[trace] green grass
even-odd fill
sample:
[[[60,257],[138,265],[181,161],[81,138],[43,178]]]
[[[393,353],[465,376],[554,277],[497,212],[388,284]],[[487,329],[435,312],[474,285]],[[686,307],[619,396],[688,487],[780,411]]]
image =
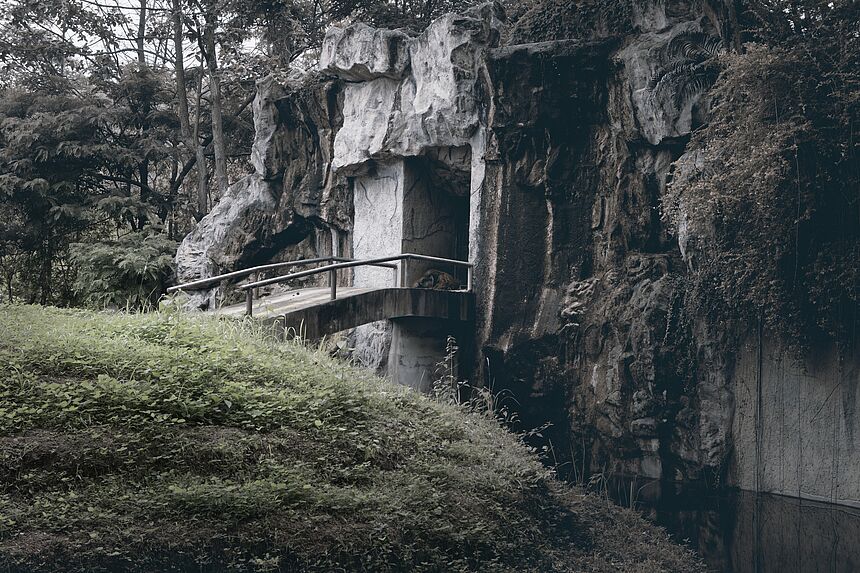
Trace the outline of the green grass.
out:
[[[666,534],[633,514],[557,482],[530,452],[491,419],[436,403],[327,356],[294,344],[272,344],[248,325],[174,314],[131,315],[0,305],[0,568],[24,571],[642,571],[692,571],[701,569],[688,551],[669,542]]]

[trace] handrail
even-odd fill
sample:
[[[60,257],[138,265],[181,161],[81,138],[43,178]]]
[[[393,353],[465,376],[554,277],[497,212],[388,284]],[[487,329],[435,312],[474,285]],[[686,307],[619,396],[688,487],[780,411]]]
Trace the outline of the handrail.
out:
[[[281,282],[302,278],[327,271],[371,265],[378,266],[391,261],[412,259],[453,264],[466,267],[470,269],[474,266],[471,262],[408,253],[379,258],[348,261],[320,267],[299,272],[249,283],[240,286],[240,290],[247,290]],[[396,265],[383,265],[391,267],[396,267]],[[470,283],[467,290],[472,290]]]
[[[378,258],[341,262],[299,272],[245,284],[238,287],[246,292],[246,315],[251,316],[253,309],[253,297],[254,289],[265,286],[327,272],[333,277],[337,270],[362,266],[381,266],[398,268],[398,265],[384,264],[393,261],[403,261],[401,268],[401,286],[405,279],[406,263],[411,259],[450,264],[466,267],[467,271],[467,283],[466,292],[472,292],[472,277],[474,264],[470,262],[411,253],[401,254]],[[336,281],[330,278],[331,294],[331,300],[336,299]]]
[[[308,259],[302,259],[284,262],[267,264],[245,269],[230,272],[169,287],[166,293],[171,293],[183,290],[200,290],[219,283],[225,280],[236,278],[242,278],[258,272],[284,267],[295,266],[302,266],[321,262],[338,261],[345,262],[355,260],[347,258],[331,256]]]

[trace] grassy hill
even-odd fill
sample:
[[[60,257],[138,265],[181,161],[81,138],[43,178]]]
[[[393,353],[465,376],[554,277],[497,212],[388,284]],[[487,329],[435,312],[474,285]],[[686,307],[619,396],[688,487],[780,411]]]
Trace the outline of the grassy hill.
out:
[[[527,449],[490,419],[436,403],[327,356],[295,345],[270,343],[246,325],[171,314],[124,315],[20,306],[0,307],[0,570],[25,571],[605,571],[700,571],[690,552],[669,542],[666,534],[633,514],[557,482]]]

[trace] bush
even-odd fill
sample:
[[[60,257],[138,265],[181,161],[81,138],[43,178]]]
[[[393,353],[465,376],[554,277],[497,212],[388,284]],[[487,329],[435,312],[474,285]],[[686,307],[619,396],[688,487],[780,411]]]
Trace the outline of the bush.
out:
[[[750,323],[762,319],[766,327],[798,346],[806,346],[818,339],[839,339],[850,331],[860,300],[860,226],[856,217],[860,207],[856,127],[860,116],[855,90],[860,76],[856,71],[843,75],[837,58],[826,59],[820,50],[805,50],[752,44],[745,53],[721,56],[724,69],[712,91],[713,105],[707,125],[695,133],[663,202],[664,216],[693,240],[687,245],[694,267],[690,297],[694,313],[711,315],[714,319],[736,318]]]
[[[144,309],[154,306],[165,289],[165,282],[173,271],[173,258],[178,244],[157,228],[150,226],[141,231],[128,233],[115,240],[92,243],[78,243],[71,245],[71,261],[77,268],[77,276],[74,287],[76,293],[86,305],[97,308],[123,308]]]

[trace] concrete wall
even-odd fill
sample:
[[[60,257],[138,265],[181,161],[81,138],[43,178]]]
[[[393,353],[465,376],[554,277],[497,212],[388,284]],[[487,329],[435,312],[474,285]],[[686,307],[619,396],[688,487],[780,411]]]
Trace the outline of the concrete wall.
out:
[[[860,398],[860,352],[854,351],[840,356],[834,348],[811,355],[805,364],[798,363],[773,341],[765,339],[759,352],[758,341],[754,338],[744,344],[737,360],[734,379],[735,408],[733,424],[734,457],[729,478],[731,484],[747,490],[769,492],[860,507],[860,423],[857,419],[857,405]]]
[[[402,241],[403,165],[402,160],[389,163],[376,163],[364,174],[353,178],[354,217],[352,239],[352,257],[358,259],[380,257],[399,253]],[[392,327],[389,321],[379,321],[357,327],[350,335],[350,345],[353,349],[352,356],[360,365],[379,372],[385,372],[391,347]],[[378,287],[391,286],[393,281],[392,270],[380,267],[358,267],[353,270],[353,284],[357,286]]]
[[[403,223],[404,164],[401,160],[388,163],[376,163],[366,174],[356,177],[353,182],[354,219],[353,226],[353,257],[357,259],[380,257],[400,253],[403,235]],[[356,267],[354,271],[354,285],[372,287],[392,286],[393,276],[392,270],[380,267]]]
[[[352,243],[352,257],[359,259],[386,256],[403,252],[412,252],[450,258],[465,258],[468,252],[469,216],[469,176],[470,156],[461,150],[459,154],[466,163],[462,190],[452,189],[450,179],[443,181],[435,170],[445,153],[375,164],[363,174],[353,178],[354,221]],[[436,364],[444,358],[447,334],[454,334],[461,340],[467,333],[454,332],[452,327],[444,321],[425,319],[399,319],[360,326],[352,332],[353,357],[364,366],[387,373],[394,380],[422,391],[430,390],[435,374]],[[353,285],[358,286],[379,287],[392,285],[392,270],[386,268],[358,267],[353,272]],[[430,266],[455,274],[455,269],[433,264],[412,261],[408,269],[407,284],[413,284]]]

